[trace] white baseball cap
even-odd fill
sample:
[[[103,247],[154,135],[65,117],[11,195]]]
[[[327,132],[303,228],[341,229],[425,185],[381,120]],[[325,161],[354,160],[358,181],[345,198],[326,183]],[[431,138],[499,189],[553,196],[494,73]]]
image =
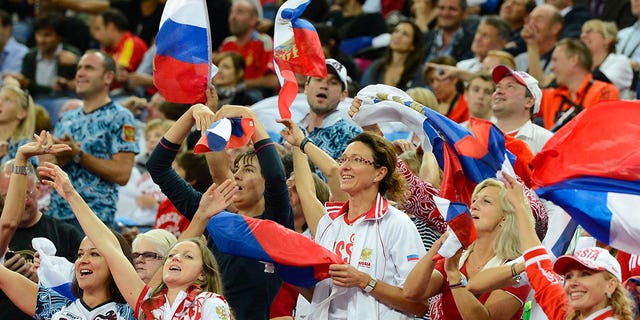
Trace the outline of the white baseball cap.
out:
[[[326,59],[327,70],[329,73],[333,73],[336,74],[341,81],[344,87],[343,89],[347,91],[348,85],[347,81],[348,77],[346,68],[341,64],[341,63],[334,59]]]
[[[564,255],[559,257],[554,263],[553,268],[555,272],[561,275],[565,274],[569,266],[577,262],[581,265],[589,269],[599,271],[607,271],[614,275],[622,283],[621,274],[621,268],[619,262],[605,249],[597,247],[590,247],[579,250],[572,255]]]
[[[526,87],[532,95],[535,101],[533,113],[535,114],[539,113],[542,96],[541,90],[538,85],[538,81],[533,77],[527,73],[523,71],[515,71],[504,65],[499,65],[494,68],[492,72],[492,77],[495,84],[499,83],[504,77],[509,76],[513,76],[517,82]]]

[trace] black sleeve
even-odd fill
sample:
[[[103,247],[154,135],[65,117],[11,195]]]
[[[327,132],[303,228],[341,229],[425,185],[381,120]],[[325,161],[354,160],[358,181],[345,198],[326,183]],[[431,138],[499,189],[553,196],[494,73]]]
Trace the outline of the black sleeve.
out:
[[[202,194],[196,190],[187,182],[178,175],[172,167],[172,164],[179,150],[180,145],[172,143],[163,137],[150,155],[146,165],[149,173],[156,184],[160,186],[161,190],[175,206],[177,210],[187,218],[191,220],[198,208]]]
[[[267,138],[259,141],[254,145],[257,157],[260,164],[263,176],[265,180],[265,190],[264,194],[265,202],[265,212],[262,218],[274,221],[290,229],[294,229],[292,210],[283,165],[274,143],[271,139]]]

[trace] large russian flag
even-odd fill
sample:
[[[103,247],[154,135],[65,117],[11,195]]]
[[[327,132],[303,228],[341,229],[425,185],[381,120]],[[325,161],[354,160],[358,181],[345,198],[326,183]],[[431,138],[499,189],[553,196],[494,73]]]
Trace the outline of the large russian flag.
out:
[[[206,101],[206,91],[211,77],[211,41],[206,2],[202,0],[167,0],[160,22],[160,28],[156,37],[157,52],[154,58],[154,84],[166,99],[171,102],[190,104]]]
[[[369,125],[381,122],[394,121],[402,122],[421,138],[425,152],[433,152],[444,175],[440,195],[448,200],[470,204],[470,198],[475,185],[487,178],[496,178],[499,171],[504,171],[512,175],[516,174],[527,183],[531,174],[527,161],[522,161],[520,154],[528,150],[520,146],[525,142],[512,141],[506,144],[504,134],[490,122],[477,119],[471,119],[472,132],[435,111],[412,100],[404,91],[385,85],[371,85],[362,89],[357,96],[364,102],[359,112],[355,114],[353,120],[360,125]],[[506,149],[509,146],[518,152],[518,157]]]
[[[289,109],[298,92],[298,86],[294,73],[315,77],[326,77],[327,73],[324,55],[320,41],[316,31],[312,24],[300,17],[310,2],[310,0],[287,0],[279,9],[275,19],[274,42],[274,64],[281,87],[278,99],[278,108],[282,118],[291,119],[291,113]]]
[[[313,287],[317,282],[329,277],[328,268],[330,264],[342,264],[343,262],[333,253],[303,235],[284,227],[273,221],[252,218],[224,211],[213,217],[207,225],[207,229],[216,245],[221,252],[244,257],[274,264],[279,276],[282,280],[297,286],[308,288]]]
[[[570,122],[559,130],[555,134],[533,160],[533,182],[538,187],[537,192],[541,197],[552,201],[564,209],[595,238],[618,249],[640,255],[640,225],[637,221],[637,214],[640,207],[640,149],[637,144],[640,137],[640,103],[636,101],[608,101],[599,103],[585,110]]]

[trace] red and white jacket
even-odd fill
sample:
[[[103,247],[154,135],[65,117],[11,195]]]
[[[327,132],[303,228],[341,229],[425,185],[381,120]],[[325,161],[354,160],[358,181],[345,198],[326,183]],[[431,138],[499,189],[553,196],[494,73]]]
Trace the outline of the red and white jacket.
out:
[[[539,246],[526,250],[524,253],[526,272],[531,286],[535,292],[534,298],[547,316],[549,320],[566,320],[569,310],[569,303],[564,291],[562,278],[553,271],[552,261],[550,256],[544,247]],[[609,306],[588,316],[585,320],[613,320],[617,319]]]
[[[406,214],[389,205],[386,199],[378,194],[371,209],[356,220],[350,221],[346,218],[349,206],[348,202],[344,203],[330,202],[326,203],[326,213],[319,222],[315,237],[315,241],[333,252],[360,271],[370,274],[372,277],[401,288],[407,276],[422,256],[426,253],[415,225]],[[318,307],[313,311],[315,315],[328,313],[325,319],[375,319],[406,320],[413,319],[413,316],[404,314],[385,305],[358,287],[348,288],[340,288],[333,285],[331,279],[326,279],[316,285],[312,302],[317,305],[331,294],[340,291],[342,296],[336,297],[326,304],[322,313],[318,313]]]

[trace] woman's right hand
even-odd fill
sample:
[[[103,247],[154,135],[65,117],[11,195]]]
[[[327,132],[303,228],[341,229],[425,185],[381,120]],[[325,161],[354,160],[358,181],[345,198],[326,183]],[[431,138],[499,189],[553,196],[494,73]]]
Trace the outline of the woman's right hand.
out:
[[[296,147],[300,147],[300,145],[305,136],[302,131],[295,122],[290,119],[277,119],[276,122],[283,124],[286,128],[281,131],[281,136],[291,145]]]
[[[348,115],[352,118],[359,110],[362,105],[362,100],[356,97],[353,100],[348,112]]]
[[[44,178],[48,178],[50,180],[44,179],[43,182],[47,185],[54,188],[64,199],[68,201],[70,196],[75,192],[75,190],[69,179],[68,175],[58,166],[52,163],[48,162],[43,162],[37,169],[39,175]]]

